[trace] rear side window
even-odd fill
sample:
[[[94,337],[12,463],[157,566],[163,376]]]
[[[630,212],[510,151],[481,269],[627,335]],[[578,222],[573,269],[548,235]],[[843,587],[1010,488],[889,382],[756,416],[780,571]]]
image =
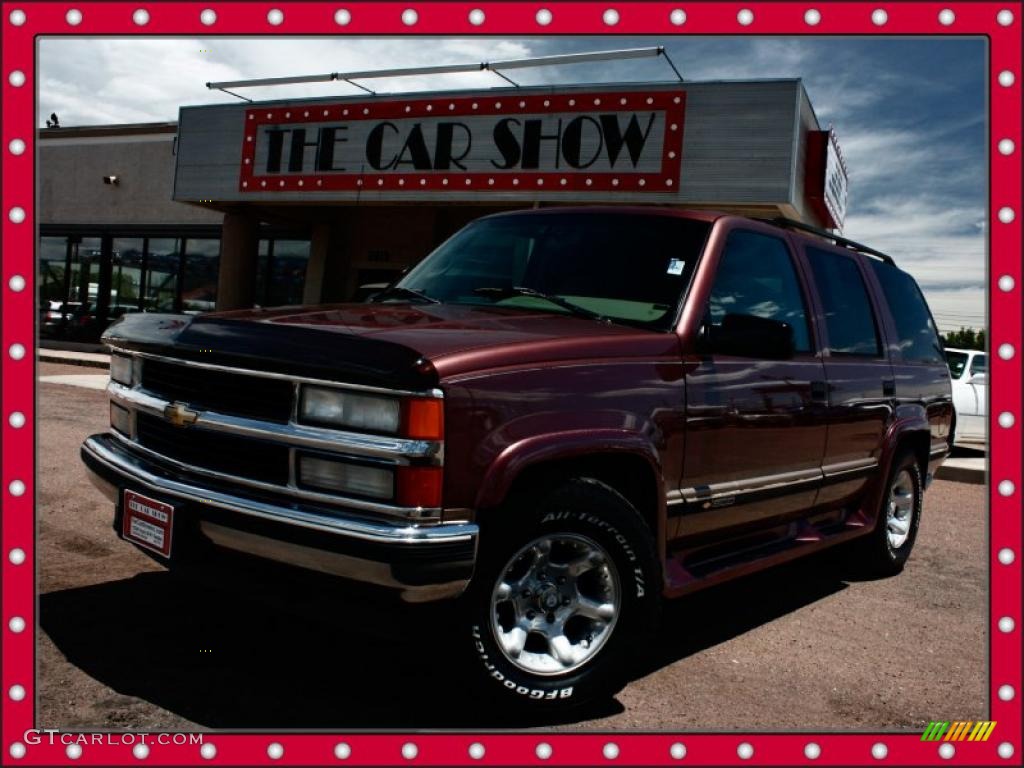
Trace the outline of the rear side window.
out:
[[[889,264],[872,261],[871,266],[878,279],[896,325],[899,345],[904,361],[923,362],[943,362],[943,349],[922,293],[916,283],[910,275]]]
[[[970,375],[985,374],[987,371],[987,362],[986,357],[983,353],[982,355],[977,355],[971,360]]]
[[[806,248],[807,253],[816,286],[823,305],[830,352],[834,355],[851,355],[877,357],[882,355],[881,344],[866,286],[857,263],[850,257],[814,248]]]
[[[789,324],[793,328],[795,352],[809,352],[811,348],[804,299],[788,248],[782,240],[750,231],[734,231],[729,236],[715,279],[710,299],[709,318],[713,326],[721,325],[726,314],[752,315]]]

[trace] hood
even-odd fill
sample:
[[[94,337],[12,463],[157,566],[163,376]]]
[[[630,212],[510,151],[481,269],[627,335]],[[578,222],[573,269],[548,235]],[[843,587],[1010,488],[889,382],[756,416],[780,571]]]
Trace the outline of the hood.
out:
[[[489,307],[395,304],[346,304],[242,310],[191,316],[147,313],[129,313],[110,326],[102,338],[105,344],[210,363],[347,381],[375,386],[420,390],[436,386],[443,377],[494,367],[548,363],[594,358],[672,355],[678,352],[676,335],[631,328],[563,314]]]

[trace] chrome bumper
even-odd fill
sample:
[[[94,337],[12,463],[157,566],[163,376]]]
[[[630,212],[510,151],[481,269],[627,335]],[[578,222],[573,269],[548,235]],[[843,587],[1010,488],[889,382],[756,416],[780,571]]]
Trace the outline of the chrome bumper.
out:
[[[373,521],[325,513],[293,504],[274,503],[200,485],[195,478],[136,453],[111,435],[93,435],[82,444],[81,455],[93,483],[110,499],[118,504],[120,491],[126,487],[185,502],[196,514],[201,534],[218,546],[301,567],[398,590],[408,602],[420,602],[457,596],[466,588],[472,573],[479,527],[471,523],[434,524],[421,526]],[[229,522],[208,519],[214,511],[229,513]],[[302,533],[303,540],[294,542],[294,536],[273,536],[273,531]]]

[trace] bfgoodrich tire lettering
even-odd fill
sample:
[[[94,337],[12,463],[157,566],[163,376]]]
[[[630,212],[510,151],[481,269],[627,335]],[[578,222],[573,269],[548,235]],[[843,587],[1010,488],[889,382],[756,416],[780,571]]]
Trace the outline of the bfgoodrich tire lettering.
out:
[[[626,651],[651,633],[660,597],[660,576],[651,533],[633,507],[618,493],[596,480],[574,479],[537,498],[521,495],[483,521],[479,567],[467,598],[468,634],[479,682],[492,692],[502,693],[506,703],[538,707],[571,707],[617,692],[627,677]]]

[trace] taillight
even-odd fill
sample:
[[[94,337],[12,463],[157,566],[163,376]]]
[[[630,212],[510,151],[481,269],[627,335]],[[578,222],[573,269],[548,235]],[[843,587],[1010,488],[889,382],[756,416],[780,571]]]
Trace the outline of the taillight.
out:
[[[428,440],[442,440],[444,434],[443,411],[443,400],[436,398],[412,398],[404,402],[402,425],[402,435],[409,438]]]
[[[398,468],[396,479],[396,502],[399,506],[410,507],[439,508],[442,502],[443,467],[402,466]]]

